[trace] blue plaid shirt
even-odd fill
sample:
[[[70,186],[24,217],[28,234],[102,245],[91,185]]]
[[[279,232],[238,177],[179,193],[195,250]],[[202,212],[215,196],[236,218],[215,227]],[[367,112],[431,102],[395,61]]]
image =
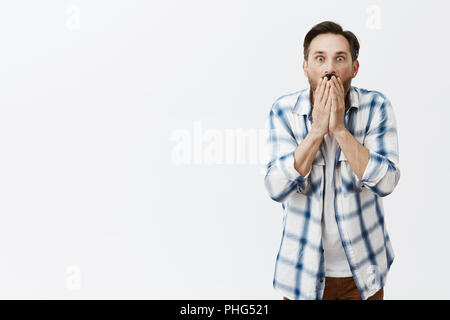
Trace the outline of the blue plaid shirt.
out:
[[[394,254],[384,220],[384,210],[382,198],[390,194],[396,186],[400,178],[398,140],[395,115],[390,100],[381,93],[351,86],[349,103],[345,113],[345,126],[356,139],[370,151],[370,159],[361,180],[353,171],[339,145],[335,161],[334,179],[335,197],[334,203],[337,225],[348,262],[358,289],[363,300],[371,296],[385,285],[388,272],[394,258]],[[323,143],[316,155],[310,171],[303,177],[294,167],[294,150],[307,135],[312,125],[312,108],[310,98],[310,87],[302,90],[279,97],[271,107],[266,125],[268,154],[269,158],[265,166],[265,186],[270,198],[282,204],[283,213],[281,241],[274,268],[273,288],[290,299],[322,299],[325,282],[325,266],[321,225],[323,209],[325,178],[325,163],[322,151]]]

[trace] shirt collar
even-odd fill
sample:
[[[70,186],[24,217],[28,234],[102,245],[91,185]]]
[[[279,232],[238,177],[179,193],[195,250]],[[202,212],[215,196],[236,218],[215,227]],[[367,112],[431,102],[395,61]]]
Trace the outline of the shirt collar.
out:
[[[308,115],[311,119],[312,111],[310,96],[310,87],[304,89],[300,92],[299,96],[295,105],[294,104],[293,112],[302,115]],[[350,101],[350,105],[347,109],[346,112],[352,107],[359,108],[359,96],[356,88],[351,85],[349,93]]]

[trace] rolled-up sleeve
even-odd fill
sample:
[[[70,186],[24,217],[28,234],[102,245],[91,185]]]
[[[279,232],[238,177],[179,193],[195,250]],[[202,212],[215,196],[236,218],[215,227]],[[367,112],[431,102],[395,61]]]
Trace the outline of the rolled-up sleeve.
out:
[[[367,187],[373,192],[382,197],[391,194],[398,183],[400,178],[398,136],[396,118],[390,100],[384,97],[382,103],[375,105],[373,110],[371,110],[372,116],[369,124],[369,128],[366,134],[363,145],[370,151],[368,164],[360,181],[363,187]]]
[[[272,199],[278,202],[283,202],[291,195],[296,192],[302,193],[306,188],[308,184],[308,180],[311,170],[303,177],[294,167],[294,153],[298,143],[294,135],[290,121],[291,108],[289,106],[283,107],[276,101],[272,106],[266,122],[266,145],[268,156],[268,161],[265,166],[265,176],[264,181],[266,189]]]

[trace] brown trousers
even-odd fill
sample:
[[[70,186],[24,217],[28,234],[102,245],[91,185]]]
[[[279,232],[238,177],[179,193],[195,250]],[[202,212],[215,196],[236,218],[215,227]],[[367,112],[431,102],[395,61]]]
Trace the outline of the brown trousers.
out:
[[[325,286],[322,300],[362,300],[353,277],[339,277],[341,278],[333,277],[326,277],[325,282]],[[368,298],[368,300],[383,300],[384,294],[383,288],[379,289],[375,294]],[[289,299],[283,296],[284,300],[289,300]]]

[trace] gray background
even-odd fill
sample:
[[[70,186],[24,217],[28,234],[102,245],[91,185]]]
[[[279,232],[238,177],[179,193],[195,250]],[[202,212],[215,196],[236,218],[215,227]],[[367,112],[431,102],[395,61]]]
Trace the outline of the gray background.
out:
[[[330,19],[355,33],[360,41],[360,70],[352,85],[385,93],[391,100],[398,120],[401,178],[396,190],[384,200],[387,225],[396,255],[385,289],[385,299],[450,299],[449,260],[448,250],[450,214],[447,188],[449,92],[448,83],[449,1],[178,1],[2,1],[0,5],[0,298],[247,299],[282,299],[272,288],[273,269],[281,235],[281,205],[269,199],[263,184],[264,145],[261,133],[270,108],[277,97],[307,87],[307,81],[301,69],[303,37],[314,24]]]

